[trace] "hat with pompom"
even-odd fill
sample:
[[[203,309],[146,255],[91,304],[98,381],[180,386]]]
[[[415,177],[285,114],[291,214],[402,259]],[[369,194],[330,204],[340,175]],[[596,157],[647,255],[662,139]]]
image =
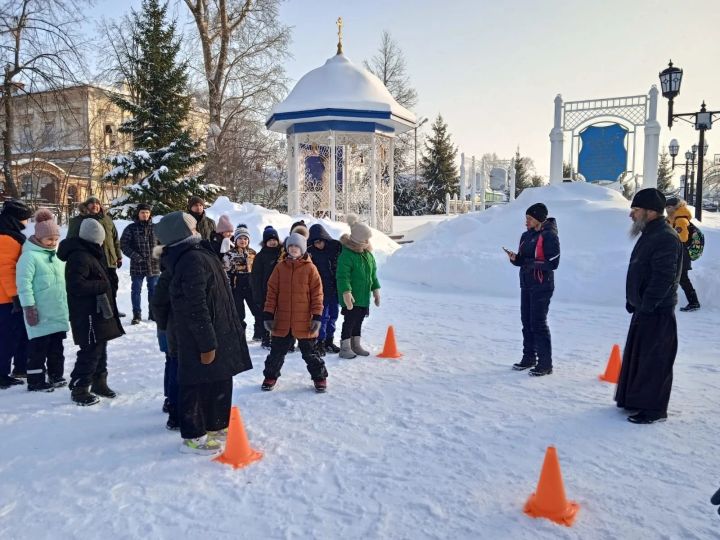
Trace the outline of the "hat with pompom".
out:
[[[263,245],[269,240],[273,239],[279,242],[280,241],[278,233],[276,229],[270,225],[265,227],[263,234]]]
[[[235,230],[233,236],[233,240],[235,241],[242,236],[246,237],[249,242],[250,238],[250,235],[249,230],[245,224],[239,224]]]
[[[303,235],[307,239],[309,236],[309,231],[306,224],[304,220],[300,220],[300,221],[293,223],[290,229],[290,233],[297,233]]]
[[[46,238],[54,236],[60,236],[60,229],[55,220],[53,213],[48,208],[39,208],[34,216],[35,226],[35,231],[34,236],[38,239]]]
[[[372,231],[369,226],[359,221],[359,217],[353,213],[346,216],[346,221],[350,228],[350,239],[357,243],[362,244],[368,242],[372,235]]]

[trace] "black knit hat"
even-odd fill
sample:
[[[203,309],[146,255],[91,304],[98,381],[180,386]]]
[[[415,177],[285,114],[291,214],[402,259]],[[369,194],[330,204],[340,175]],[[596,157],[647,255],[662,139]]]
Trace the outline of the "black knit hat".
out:
[[[139,203],[136,208],[137,213],[144,210],[153,212],[152,211],[152,207],[150,204],[144,203]]]
[[[677,197],[671,197],[666,200],[665,206],[667,207],[672,206],[676,206],[680,203],[680,199]]]
[[[548,214],[548,210],[546,206],[542,203],[535,203],[529,207],[526,211],[526,215],[530,216],[537,220],[538,222],[542,223],[546,221]]]
[[[666,205],[666,196],[656,188],[647,188],[641,190],[636,193],[631,203],[631,208],[638,208],[656,211],[656,212],[663,213]]]
[[[278,242],[280,241],[278,233],[271,225],[267,226],[266,226],[263,232],[263,244],[265,244],[268,240],[273,239],[277,240]]]
[[[199,204],[205,206],[205,202],[201,197],[197,196],[191,196],[188,201],[188,205],[187,207],[189,211],[194,205]]]
[[[20,200],[6,200],[3,205],[2,212],[5,215],[13,217],[21,221],[29,219],[32,217],[33,213],[31,209]]]

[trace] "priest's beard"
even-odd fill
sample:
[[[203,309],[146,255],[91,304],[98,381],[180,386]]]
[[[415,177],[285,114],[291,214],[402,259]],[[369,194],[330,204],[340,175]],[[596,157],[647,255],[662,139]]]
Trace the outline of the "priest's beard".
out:
[[[648,222],[648,214],[646,210],[634,220],[633,221],[629,233],[630,238],[635,238],[641,234],[644,230]]]

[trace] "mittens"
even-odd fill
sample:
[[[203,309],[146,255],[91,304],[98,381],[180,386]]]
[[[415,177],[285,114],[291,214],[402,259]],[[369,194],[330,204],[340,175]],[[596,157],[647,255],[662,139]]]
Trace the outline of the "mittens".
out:
[[[263,321],[263,323],[264,327],[267,332],[272,332],[272,331],[274,327],[274,320],[270,319],[272,320],[267,320]]]
[[[312,320],[310,328],[310,333],[313,334],[317,334],[319,331],[321,327],[321,321],[317,320]]]

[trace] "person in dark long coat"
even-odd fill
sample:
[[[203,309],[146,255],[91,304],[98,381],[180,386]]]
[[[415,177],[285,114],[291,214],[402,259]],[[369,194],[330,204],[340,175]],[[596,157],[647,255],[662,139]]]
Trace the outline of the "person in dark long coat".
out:
[[[677,328],[674,310],[677,302],[677,290],[682,270],[683,248],[678,235],[664,218],[665,196],[657,189],[649,188],[638,191],[631,204],[632,236],[640,236],[632,252],[626,279],[626,309],[632,316],[624,352],[622,366],[615,397],[618,407],[636,412],[627,418],[631,423],[648,424],[666,419],[673,378],[673,367],[678,347]]]
[[[107,342],[124,335],[115,300],[113,281],[106,264],[103,248],[106,233],[103,225],[94,219],[84,219],[78,229],[78,236],[65,239],[60,243],[57,254],[58,258],[66,262],[65,271],[70,323],[75,344],[79,346],[76,362],[70,377],[71,398],[77,404],[83,406],[93,405],[99,401],[98,397],[114,398],[117,394],[107,386]]]
[[[172,329],[176,342],[178,358],[178,377],[180,388],[180,429],[183,440],[181,451],[210,454],[220,451],[229,421],[232,398],[232,379],[235,374],[251,369],[252,365],[243,329],[237,313],[227,278],[220,261],[208,242],[203,240],[196,228],[196,221],[191,215],[181,212],[174,212],[163,217],[155,228],[156,237],[165,248],[164,262],[172,275],[169,287],[172,316]]]
[[[506,251],[512,264],[520,267],[521,313],[523,340],[523,356],[521,362],[514,364],[512,369],[519,370],[530,369],[529,374],[533,376],[544,376],[552,373],[552,359],[551,336],[547,321],[550,302],[554,291],[554,271],[558,268],[560,259],[560,247],[556,222],[554,218],[548,218],[548,209],[543,203],[535,203],[526,210],[526,231],[521,237],[518,252]]]

